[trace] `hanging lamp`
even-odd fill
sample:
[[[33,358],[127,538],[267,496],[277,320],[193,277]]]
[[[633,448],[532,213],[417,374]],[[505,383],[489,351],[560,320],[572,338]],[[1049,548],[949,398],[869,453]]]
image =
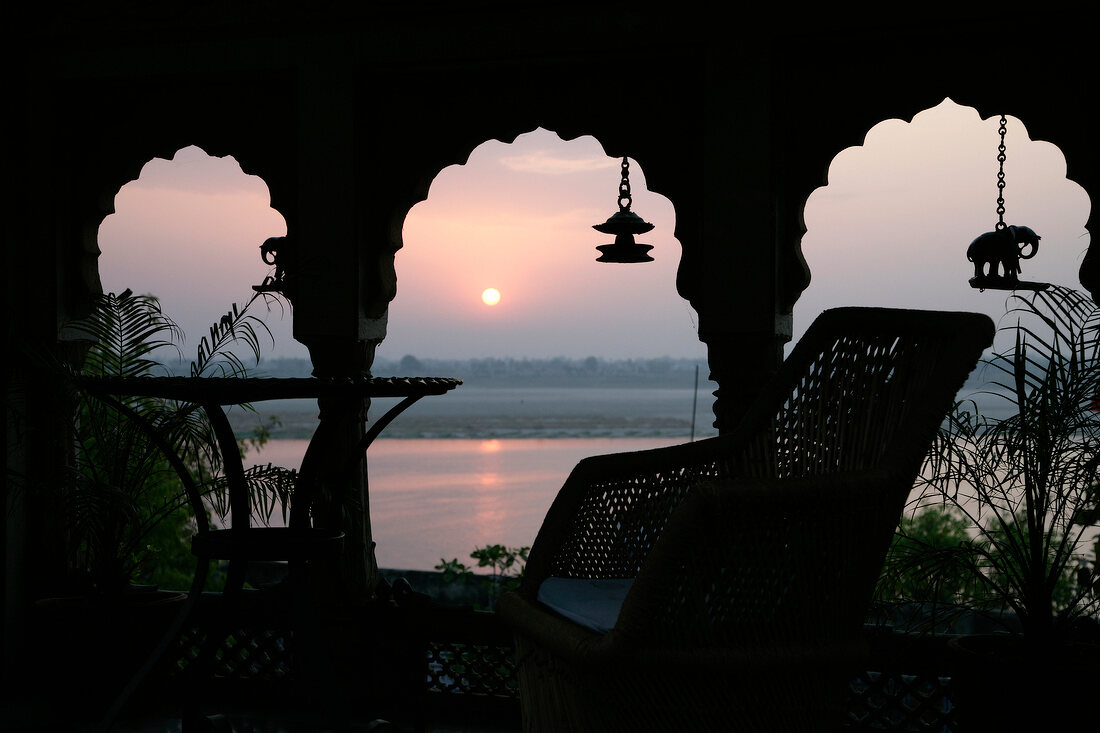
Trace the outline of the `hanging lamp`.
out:
[[[621,164],[622,175],[619,187],[618,205],[619,210],[602,224],[594,225],[594,229],[602,233],[615,235],[614,243],[596,246],[601,255],[597,258],[597,262],[628,263],[654,261],[648,253],[652,246],[635,242],[634,236],[648,232],[653,229],[655,225],[646,222],[630,210],[632,201],[629,177],[629,166],[628,159],[624,157]]]
[[[967,259],[974,263],[975,273],[969,282],[972,287],[983,291],[987,289],[1008,290],[1046,290],[1050,283],[1020,281],[1018,275],[1021,270],[1019,260],[1033,258],[1038,251],[1040,237],[1030,227],[1004,224],[1005,209],[1004,202],[1006,146],[1007,117],[1001,114],[999,131],[1000,139],[997,159],[999,163],[997,208],[998,220],[994,231],[985,233],[973,240],[967,250]]]

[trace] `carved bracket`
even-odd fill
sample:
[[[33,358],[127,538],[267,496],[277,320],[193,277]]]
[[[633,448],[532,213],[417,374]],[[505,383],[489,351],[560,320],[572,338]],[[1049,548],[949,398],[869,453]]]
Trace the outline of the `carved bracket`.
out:
[[[252,286],[254,291],[261,293],[277,292],[283,295],[292,301],[296,293],[292,276],[288,274],[286,266],[291,248],[291,241],[288,236],[268,238],[260,247],[262,260],[275,268],[273,274],[266,276],[261,284]]]

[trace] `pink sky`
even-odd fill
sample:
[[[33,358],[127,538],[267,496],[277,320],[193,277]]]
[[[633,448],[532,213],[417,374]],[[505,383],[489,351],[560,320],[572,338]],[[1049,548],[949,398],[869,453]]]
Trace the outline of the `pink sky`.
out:
[[[397,254],[398,294],[390,308],[389,333],[378,354],[395,360],[408,353],[422,357],[703,357],[706,351],[696,338],[695,313],[675,292],[674,280],[681,247],[672,235],[675,214],[672,202],[646,190],[644,171],[632,161],[633,210],[656,227],[639,241],[654,245],[652,263],[628,265],[597,264],[595,246],[612,240],[590,228],[614,213],[620,167],[592,137],[565,142],[551,132],[537,130],[508,145],[492,140],[476,149],[466,165],[446,168],[433,183],[428,199],[410,210],[404,229],[405,247]],[[972,310],[1000,316],[1006,294],[971,290],[965,250],[971,239],[995,226],[997,118],[981,121],[975,111],[947,101],[909,121],[887,120],[869,131],[863,146],[842,151],[829,168],[829,185],[814,192],[806,204],[803,249],[814,279],[795,310],[795,338],[823,308],[849,304]],[[197,148],[185,148],[172,161],[154,160],[116,196],[116,212],[100,226],[101,272],[105,289],[155,293],[187,332],[189,354],[206,327],[234,302],[247,298],[269,269],[257,257],[261,241],[285,233],[285,221],[271,208],[264,181],[244,174],[232,158],[211,158]],[[1077,268],[1090,240],[1084,229],[1090,203],[1081,186],[1065,179],[1065,158],[1053,144],[1029,141],[1024,125],[1010,115],[1007,147],[1006,223],[1028,225],[1043,237],[1039,256],[1023,263],[1023,277],[1077,286]],[[274,356],[306,356],[306,351],[290,337],[290,316],[268,318],[276,340]],[[501,303],[489,308],[479,298],[488,286],[501,290]]]
[[[1007,291],[978,291],[968,286],[974,267],[964,258],[968,244],[979,234],[993,230],[997,223],[997,156],[999,116],[982,121],[975,110],[948,101],[918,114],[912,121],[886,120],[870,130],[862,146],[845,149],[830,164],[828,186],[817,189],[808,199],[804,216],[807,228],[802,247],[814,279],[796,307],[795,337],[821,309],[845,304],[974,311],[986,313],[997,321],[1003,313]],[[1066,178],[1066,161],[1060,150],[1052,143],[1030,140],[1024,123],[1008,114],[1004,191],[1006,224],[1031,226],[1042,238],[1037,257],[1022,262],[1021,279],[1056,283],[1079,288],[1078,269],[1090,242],[1085,226],[1091,204],[1085,190]]]

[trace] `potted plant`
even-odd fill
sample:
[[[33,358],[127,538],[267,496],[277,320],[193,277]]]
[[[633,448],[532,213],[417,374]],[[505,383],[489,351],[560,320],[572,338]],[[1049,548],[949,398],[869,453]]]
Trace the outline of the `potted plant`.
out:
[[[81,346],[79,358],[58,367],[59,383],[70,395],[72,445],[57,508],[63,518],[69,573],[61,587],[35,605],[44,644],[38,659],[67,663],[48,672],[54,682],[87,692],[87,699],[99,703],[133,671],[173,618],[186,595],[178,590],[160,590],[159,583],[174,589],[188,588],[195,566],[187,545],[194,528],[194,517],[185,491],[158,443],[165,440],[184,461],[209,505],[202,510],[224,515],[228,508],[217,443],[205,412],[197,405],[144,397],[117,397],[118,403],[81,388],[78,376],[140,377],[168,373],[157,357],[179,351],[180,330],[152,296],[136,296],[129,291],[100,295],[88,317],[66,325],[62,335]],[[258,328],[267,328],[247,310],[255,298],[242,308],[234,307],[200,342],[197,359],[190,364],[192,375],[245,376],[248,370],[233,348],[243,343],[259,358]],[[268,465],[249,471],[250,487],[265,499],[257,503],[269,509],[287,499],[294,472]]]
[[[923,590],[922,602],[933,609],[931,623],[949,623],[960,610],[982,615],[1001,626],[997,633],[962,635],[950,641],[960,718],[971,728],[1008,724],[1020,714],[1020,704],[1041,702],[1040,718],[1047,719],[1067,706],[1052,701],[1095,682],[1096,616],[1100,603],[1095,547],[1100,476],[1100,414],[1096,411],[1100,385],[1100,310],[1087,296],[1067,288],[1055,287],[1027,296],[1012,294],[1009,307],[1011,345],[984,361],[994,375],[986,394],[1006,407],[1003,417],[981,413],[973,401],[960,402],[946,419],[918,480],[913,505],[917,516],[936,510],[964,520],[965,539],[943,542],[921,536],[903,522],[881,585],[897,599],[905,577]]]

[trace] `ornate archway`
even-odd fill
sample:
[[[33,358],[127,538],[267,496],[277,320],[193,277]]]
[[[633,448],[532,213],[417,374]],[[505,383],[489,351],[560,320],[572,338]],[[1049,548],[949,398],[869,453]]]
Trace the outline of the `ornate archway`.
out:
[[[613,156],[627,154],[645,168],[650,188],[675,202],[682,255],[677,287],[699,315],[699,327],[719,389],[714,408],[719,429],[730,430],[759,383],[774,371],[790,329],[790,309],[809,280],[800,252],[801,208],[836,154],[884,117],[908,117],[948,96],[989,116],[1006,110],[1027,120],[1033,135],[1060,146],[1070,163],[1069,175],[1092,193],[1100,189],[1100,170],[1084,92],[1095,71],[1088,25],[1030,8],[1025,14],[1000,13],[1001,24],[1028,28],[1027,52],[1008,48],[991,71],[987,17],[956,15],[919,24],[836,14],[834,9],[768,15],[731,40],[730,29],[689,6],[649,11],[597,6],[566,7],[549,14],[545,8],[499,4],[400,9],[336,3],[322,16],[299,7],[146,9],[139,15],[108,3],[71,15],[31,18],[25,29],[34,54],[11,58],[18,127],[10,177],[18,182],[5,232],[9,340],[53,345],[58,326],[94,288],[94,234],[115,192],[149,159],[194,142],[215,156],[231,153],[246,171],[263,177],[295,243],[303,293],[295,304],[295,336],[310,348],[318,374],[347,375],[369,370],[372,346],[385,336],[385,310],[397,281],[392,266],[404,217],[440,169],[463,160],[482,139],[507,139],[540,125],[567,137],[592,133]],[[43,442],[16,451],[18,467],[45,474],[54,449]],[[9,425],[13,434],[47,434],[57,417],[45,409]],[[1085,287],[1100,293],[1098,257],[1089,255],[1082,268]],[[19,374],[26,395],[49,390],[31,374]],[[29,301],[42,304],[27,315],[20,306]],[[25,535],[7,544],[26,546]]]

